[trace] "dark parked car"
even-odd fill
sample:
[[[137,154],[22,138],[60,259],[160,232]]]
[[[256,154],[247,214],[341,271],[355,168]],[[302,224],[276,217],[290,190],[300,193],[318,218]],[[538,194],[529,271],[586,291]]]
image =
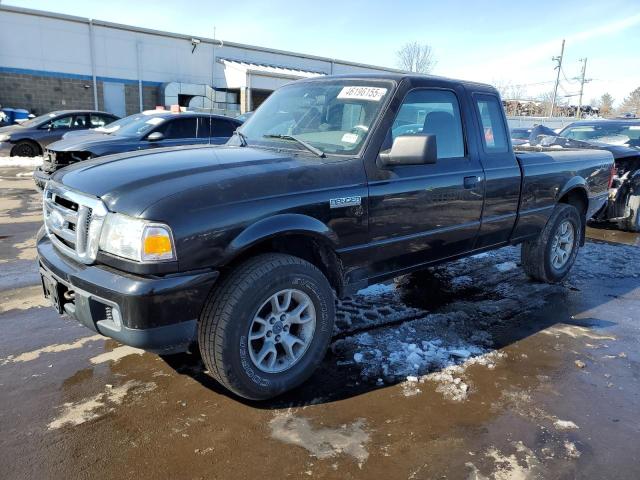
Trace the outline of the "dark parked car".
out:
[[[594,221],[606,222],[614,225],[623,230],[640,232],[640,119],[629,120],[594,120],[573,122],[558,133],[540,125],[533,129],[528,146],[518,146],[521,148],[537,150],[554,149],[597,149],[611,152],[615,161],[615,171],[611,181],[607,205],[594,216]]]
[[[105,126],[120,118],[107,112],[87,110],[66,110],[64,111],[57,111],[42,115],[18,124],[11,125],[0,128],[0,156],[9,156],[32,157],[42,154],[47,146],[53,142],[60,140],[65,133],[72,131],[76,131]]]
[[[570,124],[559,132],[558,136],[575,140],[591,142],[598,142],[613,145],[621,145],[629,147],[640,147],[640,119],[621,119],[617,120],[601,120],[579,121]]]
[[[524,144],[529,142],[529,138],[532,130],[531,128],[523,128],[517,127],[519,128],[512,128],[510,131],[512,144],[515,146]]]
[[[61,140],[50,145],[45,151],[43,165],[35,170],[34,179],[38,187],[43,188],[51,173],[70,164],[89,159],[117,153],[163,147],[202,144],[225,144],[242,122],[232,118],[204,113],[159,111],[153,110],[129,116],[102,128],[92,131],[70,134]]]
[[[171,148],[109,157],[71,165],[53,174],[43,194],[45,226],[38,235],[37,250],[44,291],[58,312],[72,316],[89,328],[123,343],[158,352],[184,351],[197,342],[208,373],[240,397],[268,399],[296,386],[309,377],[322,360],[334,332],[335,294],[344,298],[365,287],[425,267],[509,245],[522,244],[522,267],[536,281],[559,282],[566,278],[584,241],[585,223],[606,202],[613,160],[610,151],[533,152],[514,155],[499,94],[492,86],[419,75],[388,74],[331,76],[294,82],[274,92],[225,146]]]

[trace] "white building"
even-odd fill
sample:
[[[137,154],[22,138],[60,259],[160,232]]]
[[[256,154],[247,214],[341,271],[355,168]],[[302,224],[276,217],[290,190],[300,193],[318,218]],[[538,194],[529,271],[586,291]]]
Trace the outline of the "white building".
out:
[[[232,115],[254,109],[276,88],[292,80],[320,75],[360,72],[384,72],[392,69],[291,52],[141,28],[72,16],[0,5],[0,105],[5,107],[26,108],[38,114],[57,109],[74,108],[94,108],[108,111],[122,116],[146,109],[175,104],[195,108],[213,109]]]

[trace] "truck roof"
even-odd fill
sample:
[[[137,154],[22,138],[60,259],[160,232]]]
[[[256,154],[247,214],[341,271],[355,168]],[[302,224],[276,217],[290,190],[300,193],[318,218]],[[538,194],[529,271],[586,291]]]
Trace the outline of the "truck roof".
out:
[[[490,85],[466,80],[454,79],[441,76],[412,73],[398,73],[391,72],[387,73],[368,73],[346,74],[322,76],[314,77],[297,81],[300,82],[314,82],[323,81],[329,79],[355,79],[378,80],[389,80],[399,82],[406,79],[430,79],[442,83],[448,83],[458,85],[462,84],[475,90],[488,91],[495,93],[497,89]]]

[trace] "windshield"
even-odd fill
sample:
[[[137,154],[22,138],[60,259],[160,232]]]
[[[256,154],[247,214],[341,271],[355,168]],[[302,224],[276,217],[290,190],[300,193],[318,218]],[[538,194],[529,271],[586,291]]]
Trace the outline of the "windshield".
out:
[[[30,127],[34,127],[51,120],[60,114],[53,112],[47,114],[41,115],[26,121],[20,123],[21,126]]]
[[[139,115],[132,115],[115,121],[103,126],[92,129],[97,132],[108,133],[112,133],[118,130],[124,126],[132,122],[136,121]]]
[[[153,116],[146,114],[136,114],[119,120],[96,130],[106,133],[119,136],[136,137],[144,135],[154,128],[162,123],[166,120],[166,116]]]
[[[640,146],[640,123],[633,122],[623,123],[583,125],[570,126],[564,129],[559,135],[566,138],[583,141],[593,141],[616,145],[625,145]]]
[[[387,82],[354,79],[294,83],[281,88],[273,93],[247,121],[240,129],[248,145],[274,146],[301,149],[305,149],[300,140],[326,154],[357,154],[360,150],[375,118],[391,92],[393,83]],[[238,141],[236,136],[233,141]]]

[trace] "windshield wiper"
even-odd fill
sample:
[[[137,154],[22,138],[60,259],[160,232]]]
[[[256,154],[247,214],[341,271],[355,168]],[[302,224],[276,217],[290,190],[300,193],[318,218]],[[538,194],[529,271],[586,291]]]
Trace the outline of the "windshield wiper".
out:
[[[238,136],[240,140],[242,148],[248,146],[247,138],[245,134],[244,134],[238,130],[234,130],[233,135]]]
[[[301,145],[316,155],[321,158],[325,158],[326,156],[324,152],[303,140],[297,137],[291,135],[277,134],[268,134],[262,136],[265,138],[273,138],[294,141]]]

